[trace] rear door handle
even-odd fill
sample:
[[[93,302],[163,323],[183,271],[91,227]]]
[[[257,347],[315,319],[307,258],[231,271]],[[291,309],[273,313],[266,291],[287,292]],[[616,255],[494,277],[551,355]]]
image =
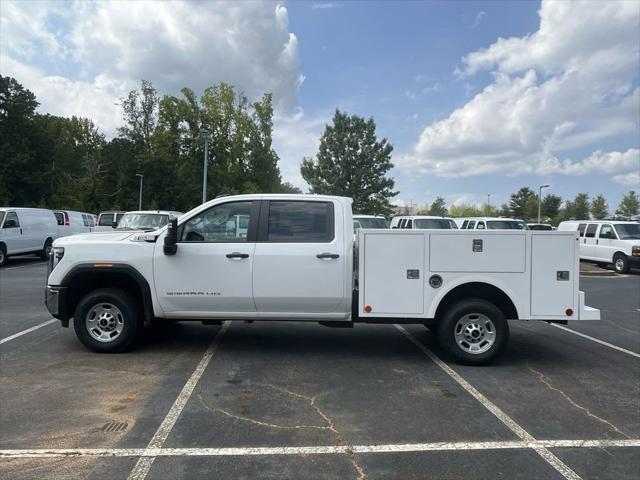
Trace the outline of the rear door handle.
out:
[[[249,257],[249,254],[237,252],[227,253],[226,256],[228,258],[237,258],[244,259]]]
[[[339,258],[339,254],[325,253],[320,253],[322,254],[317,254],[316,257],[320,259],[335,259]]]

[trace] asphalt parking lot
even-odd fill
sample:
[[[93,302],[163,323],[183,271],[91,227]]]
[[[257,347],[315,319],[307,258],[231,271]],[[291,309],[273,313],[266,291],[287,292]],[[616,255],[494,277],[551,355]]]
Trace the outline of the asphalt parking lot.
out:
[[[314,324],[286,323],[227,323],[221,327],[188,323],[159,326],[147,332],[134,352],[105,356],[85,351],[71,331],[50,320],[43,304],[46,264],[26,258],[14,261],[0,271],[0,478],[183,479],[209,478],[314,479],[640,479],[640,275],[580,279],[589,305],[602,309],[602,321],[587,324],[569,323],[569,330],[542,323],[512,323],[510,349],[490,367],[461,367],[442,356],[430,331],[420,326],[358,325],[353,329],[331,329]]]

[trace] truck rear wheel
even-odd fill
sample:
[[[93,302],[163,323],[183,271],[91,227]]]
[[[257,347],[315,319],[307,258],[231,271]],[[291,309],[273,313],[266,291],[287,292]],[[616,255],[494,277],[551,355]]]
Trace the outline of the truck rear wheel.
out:
[[[74,330],[81,343],[91,350],[96,352],[105,353],[120,352],[129,348],[137,336],[140,326],[135,300],[123,290],[115,288],[102,288],[87,294],[77,305],[74,315]]]
[[[466,299],[455,304],[448,309],[438,326],[438,340],[442,347],[459,362],[470,365],[481,365],[488,364],[502,352],[508,342],[509,334],[508,323],[502,311],[493,304],[483,299]]]
[[[47,260],[50,254],[52,246],[52,239],[48,238],[45,242],[43,248],[40,252],[39,255],[42,260]]]
[[[7,256],[6,248],[4,244],[0,244],[0,267],[4,266],[7,262],[8,257]]]

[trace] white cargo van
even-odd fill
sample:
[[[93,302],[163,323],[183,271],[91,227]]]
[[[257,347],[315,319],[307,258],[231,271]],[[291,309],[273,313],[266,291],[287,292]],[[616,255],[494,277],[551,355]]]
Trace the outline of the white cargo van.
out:
[[[52,243],[58,236],[58,223],[52,210],[33,208],[8,208],[0,208],[0,266],[6,264],[8,257],[23,254],[38,254],[43,259],[47,259]]]
[[[467,230],[528,230],[527,226],[524,221],[517,219],[497,217],[471,217],[467,218],[457,218],[455,219],[460,229]]]
[[[88,233],[94,231],[96,226],[95,221],[95,216],[89,213],[65,210],[54,210],[58,225],[59,237],[81,233]]]
[[[357,230],[361,228],[367,228],[384,229],[389,228],[386,219],[382,216],[373,215],[353,214],[353,220],[354,230]]]
[[[616,273],[627,273],[631,265],[640,265],[640,223],[625,221],[600,221],[582,220],[580,221],[566,221],[559,223],[558,231],[578,231],[580,244],[580,259],[595,262],[602,265],[613,264]]]
[[[424,229],[458,229],[458,228],[455,222],[452,218],[435,216],[419,216],[409,216],[395,217],[399,219],[392,228],[397,229],[415,229],[419,230]]]

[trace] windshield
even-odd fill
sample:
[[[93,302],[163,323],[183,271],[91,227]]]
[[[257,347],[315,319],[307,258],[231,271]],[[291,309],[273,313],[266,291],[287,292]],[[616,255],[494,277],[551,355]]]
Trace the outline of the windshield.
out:
[[[378,229],[387,228],[386,221],[382,218],[355,218],[354,220],[360,224],[360,228],[371,229]]]
[[[488,220],[487,223],[487,229],[504,230],[527,230],[527,227],[525,223],[521,221],[509,220]]]
[[[414,223],[416,229],[457,229],[455,222],[449,219],[415,219]]]
[[[149,214],[125,213],[118,224],[117,230],[155,230],[164,226],[168,223],[168,214]]]
[[[626,224],[619,224],[613,225],[618,235],[621,240],[640,240],[640,223],[630,223]]]

